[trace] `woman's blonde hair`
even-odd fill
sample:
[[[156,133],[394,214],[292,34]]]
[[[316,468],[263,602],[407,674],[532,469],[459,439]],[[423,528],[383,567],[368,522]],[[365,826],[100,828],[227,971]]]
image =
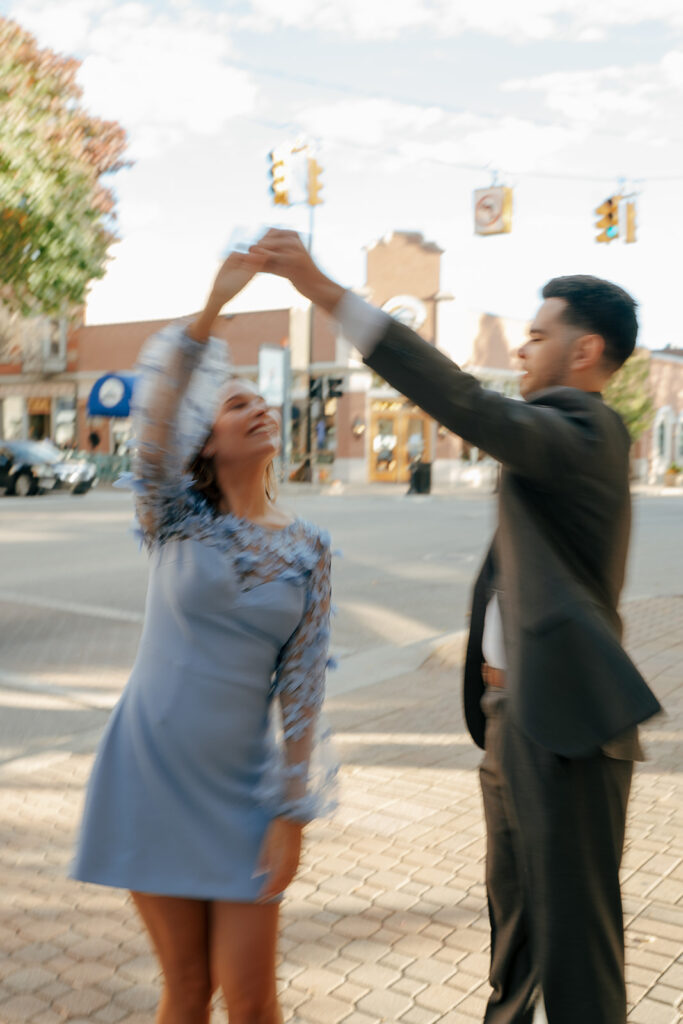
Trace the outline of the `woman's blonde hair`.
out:
[[[204,497],[214,512],[218,512],[224,497],[219,487],[215,463],[215,456],[208,456],[203,453],[209,439],[208,437],[199,452],[190,464],[189,470],[193,480],[193,488]],[[266,497],[270,503],[274,504],[277,498],[277,485],[274,460],[271,460],[266,467],[264,473],[264,485]]]

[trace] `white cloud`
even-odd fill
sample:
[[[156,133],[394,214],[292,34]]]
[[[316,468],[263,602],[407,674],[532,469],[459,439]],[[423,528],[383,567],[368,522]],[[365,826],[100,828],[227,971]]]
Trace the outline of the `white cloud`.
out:
[[[655,89],[652,82],[633,83],[633,69],[609,67],[593,71],[560,72],[524,79],[512,80],[500,86],[504,92],[529,91],[543,93],[546,106],[572,121],[585,121],[594,123],[611,114],[625,114],[630,117],[643,115],[651,108],[651,101],[648,96]]]
[[[619,135],[625,140],[647,142],[665,141],[681,142],[680,109],[683,98],[683,51],[675,50],[664,56],[658,63],[619,67],[612,66],[588,71],[566,71],[509,81],[500,87],[507,92],[537,92],[543,94],[544,105],[555,114],[560,114],[572,124],[582,125],[598,134]]]
[[[298,115],[306,130],[322,139],[325,146],[334,146],[353,162],[354,151],[362,154],[364,162],[380,162],[386,172],[399,171],[408,164],[427,161],[457,165],[481,165],[521,171],[538,167],[544,160],[583,137],[577,130],[565,127],[540,125],[521,118],[510,117],[492,118],[467,113],[454,115],[437,107],[425,108],[393,101],[353,99],[309,108]]]
[[[96,115],[119,121],[131,135],[131,155],[135,158],[153,155],[181,141],[189,133],[217,136],[234,116],[251,112],[256,103],[256,89],[249,75],[230,66],[232,24],[227,16],[178,5],[173,13],[159,13],[142,3],[127,3],[113,6],[105,0],[67,0],[58,6],[49,0],[35,0],[21,7],[20,23],[36,34],[40,44],[81,56],[83,64],[79,74],[86,104]]]
[[[402,152],[407,159],[426,160],[455,165],[481,165],[512,174],[538,170],[552,165],[552,156],[581,140],[577,133],[561,127],[540,125],[518,118],[506,117],[498,120],[482,120],[469,128],[458,124],[456,119],[440,133],[444,137],[437,141],[423,142],[417,140],[405,142],[402,147]]]
[[[326,143],[354,143],[368,146],[385,144],[389,141],[399,141],[412,133],[426,131],[443,122],[445,113],[437,107],[427,108],[384,99],[352,99],[312,106],[299,112],[298,118],[305,130],[313,135],[324,139]]]
[[[518,0],[514,3],[504,0],[479,0],[478,4],[459,0],[307,0],[289,0],[285,5],[279,0],[251,0],[251,12],[246,19],[248,26],[269,31],[274,25],[328,31],[363,39],[394,38],[402,32],[424,27],[444,36],[456,36],[468,30],[478,31],[495,36],[537,40],[559,37],[587,40],[600,39],[607,29],[624,25],[637,25],[646,20],[660,20],[678,29],[683,28],[683,7],[679,0],[651,0],[645,8],[641,0],[607,0],[598,6],[591,0]]]
[[[9,15],[19,22],[23,27],[36,35],[40,44],[61,52],[70,54],[83,51],[88,46],[88,36],[94,20],[107,11],[111,6],[110,0],[62,0],[60,4],[51,3],[47,0],[26,0],[10,6]]]
[[[343,0],[289,0],[285,4],[279,0],[252,0],[250,14],[246,16],[244,23],[249,27],[267,31],[277,24],[287,27],[335,32],[360,38],[394,37],[401,31],[431,24],[433,17],[425,0]]]

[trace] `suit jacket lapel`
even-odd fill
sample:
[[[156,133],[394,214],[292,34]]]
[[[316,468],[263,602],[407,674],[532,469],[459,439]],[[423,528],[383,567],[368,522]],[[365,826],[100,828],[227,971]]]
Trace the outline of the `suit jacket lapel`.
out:
[[[494,536],[474,586],[471,607],[470,629],[465,662],[464,695],[464,710],[468,727],[473,738],[478,745],[483,748],[484,742],[485,718],[480,706],[481,697],[485,687],[481,673],[482,661],[482,642],[486,609],[495,588],[496,574],[496,537]]]

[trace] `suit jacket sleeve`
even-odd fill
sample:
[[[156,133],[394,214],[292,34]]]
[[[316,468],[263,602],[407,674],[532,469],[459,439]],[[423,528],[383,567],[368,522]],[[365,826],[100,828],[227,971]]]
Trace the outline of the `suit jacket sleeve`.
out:
[[[473,445],[483,450],[517,473],[538,480],[566,479],[568,474],[585,468],[595,440],[592,422],[581,393],[563,388],[563,400],[558,403],[555,390],[551,405],[541,404],[543,393],[539,392],[531,403],[508,398],[485,388],[472,376],[464,372],[449,358],[402,324],[392,321],[365,362],[377,373],[441,424]]]

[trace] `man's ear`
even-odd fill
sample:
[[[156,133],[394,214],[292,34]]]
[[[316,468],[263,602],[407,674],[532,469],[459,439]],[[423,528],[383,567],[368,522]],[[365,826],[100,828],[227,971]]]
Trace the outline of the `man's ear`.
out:
[[[572,370],[577,371],[591,370],[602,363],[605,347],[604,338],[598,334],[586,334],[577,338],[573,346],[571,364]]]

